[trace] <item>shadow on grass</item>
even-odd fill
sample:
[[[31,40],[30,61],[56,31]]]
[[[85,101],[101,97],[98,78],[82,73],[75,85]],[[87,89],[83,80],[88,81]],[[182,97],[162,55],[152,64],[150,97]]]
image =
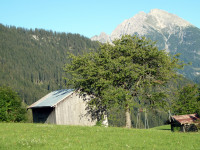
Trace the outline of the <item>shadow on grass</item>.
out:
[[[166,130],[170,131],[171,129],[170,125],[162,125],[164,126],[160,126],[153,128],[156,130]]]

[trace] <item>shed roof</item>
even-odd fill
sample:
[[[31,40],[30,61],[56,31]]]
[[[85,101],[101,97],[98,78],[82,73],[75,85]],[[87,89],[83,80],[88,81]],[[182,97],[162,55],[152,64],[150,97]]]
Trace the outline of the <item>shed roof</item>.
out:
[[[28,107],[28,109],[32,108],[47,107],[55,107],[56,104],[63,100],[67,97],[72,94],[74,90],[72,89],[63,89],[55,91],[54,91],[48,94]]]
[[[192,114],[182,115],[172,116],[172,119],[174,119],[180,123],[181,124],[189,124],[196,123],[194,122],[198,119],[200,119],[198,115],[195,113],[196,114]]]

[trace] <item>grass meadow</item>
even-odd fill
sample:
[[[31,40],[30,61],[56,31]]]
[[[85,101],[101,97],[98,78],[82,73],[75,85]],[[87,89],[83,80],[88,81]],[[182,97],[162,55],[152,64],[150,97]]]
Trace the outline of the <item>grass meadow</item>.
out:
[[[140,150],[144,149],[155,150],[184,150],[200,149],[200,132],[192,133],[187,133],[171,132],[169,126],[163,126],[155,128],[149,129],[130,129],[111,127],[106,128],[104,127],[91,127],[73,126],[55,125],[43,124],[21,123],[0,123],[0,150],[21,150],[25,149],[42,150],[61,150],[65,149],[84,150],[84,149],[89,150],[116,150],[131,149]]]

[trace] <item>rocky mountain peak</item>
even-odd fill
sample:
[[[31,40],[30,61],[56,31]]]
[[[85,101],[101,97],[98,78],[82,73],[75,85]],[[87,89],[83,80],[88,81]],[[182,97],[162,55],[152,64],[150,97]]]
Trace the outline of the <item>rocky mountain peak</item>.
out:
[[[176,15],[167,12],[159,9],[152,9],[149,13],[141,12],[126,20],[125,20],[115,28],[115,30],[109,35],[102,33],[98,36],[93,37],[92,40],[96,40],[103,43],[108,42],[112,43],[113,40],[119,38],[123,35],[127,34],[132,35],[137,34],[141,36],[144,36],[152,40],[157,42],[156,45],[159,49],[163,49],[172,54],[173,55],[177,53],[181,53],[180,60],[186,63],[192,62],[192,66],[185,66],[183,71],[179,70],[179,74],[180,73],[196,82],[200,82],[200,29],[194,26]]]
[[[112,35],[107,35],[106,33],[102,33],[98,36],[95,36],[90,39],[93,40],[99,41],[103,43],[108,42],[110,42],[117,38],[119,38],[123,35],[128,34],[132,35],[136,33],[143,36],[144,35],[145,35],[152,31],[156,31],[161,32],[162,29],[167,30],[171,33],[177,32],[173,30],[176,27],[184,28],[185,27],[192,26],[190,23],[175,15],[167,12],[163,10],[157,9],[152,9],[149,13],[141,12],[140,12],[131,18],[124,21],[116,27],[116,29],[110,34]]]
[[[102,43],[111,42],[110,38],[111,37],[104,32],[101,32],[99,36],[97,35],[94,36],[90,39],[93,41],[98,41]]]
[[[148,17],[151,18],[153,18],[154,21],[150,23],[154,23],[157,27],[161,28],[165,28],[171,26],[177,26],[184,27],[191,26],[191,24],[190,23],[175,15],[167,12],[163,10],[157,9],[153,9],[148,13]]]

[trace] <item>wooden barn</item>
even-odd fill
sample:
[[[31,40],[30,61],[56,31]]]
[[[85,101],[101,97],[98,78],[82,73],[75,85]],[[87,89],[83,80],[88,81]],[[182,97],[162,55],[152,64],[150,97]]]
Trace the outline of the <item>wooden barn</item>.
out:
[[[87,106],[86,101],[84,101],[82,97],[71,89],[63,89],[61,90],[53,91],[42,98],[28,107],[28,109],[32,109],[33,118],[33,122],[36,123],[47,123],[51,124],[68,125],[75,125],[92,126],[96,124],[96,121],[91,119],[91,115],[87,115],[87,111],[86,108]]]
[[[180,131],[185,132],[194,131],[198,131],[197,124],[199,123],[195,122],[199,119],[200,119],[198,115],[199,114],[194,113],[196,114],[179,115],[171,116],[171,130],[174,131]]]

